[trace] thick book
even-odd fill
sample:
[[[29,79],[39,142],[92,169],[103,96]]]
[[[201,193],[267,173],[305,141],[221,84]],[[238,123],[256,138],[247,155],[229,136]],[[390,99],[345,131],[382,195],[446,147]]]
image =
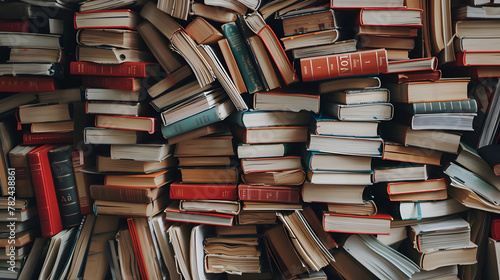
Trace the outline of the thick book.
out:
[[[442,152],[434,150],[427,149],[415,147],[405,146],[399,143],[385,141],[383,149],[382,159],[396,161],[417,163],[435,165],[440,165],[441,158]]]
[[[469,208],[463,205],[454,198],[449,198],[445,200],[433,201],[422,201],[418,202],[408,201],[397,201],[389,203],[387,208],[389,212],[394,219],[401,220],[414,220],[426,218],[439,217],[459,213],[468,210]]]
[[[120,64],[103,64],[90,62],[80,61],[72,61],[70,64],[70,74],[77,75],[115,76],[119,76],[140,77],[146,77],[157,74],[159,70],[158,64],[154,63],[142,62],[127,62]]]
[[[307,142],[307,135],[308,127],[296,126],[283,126],[263,127],[245,128],[237,126],[235,135],[245,143],[249,144],[266,143],[279,143],[302,142]]]
[[[310,151],[306,151],[303,156],[304,165],[307,169],[314,170],[347,171],[367,171],[372,169],[371,165],[372,161],[371,157],[366,157],[325,153]]]
[[[252,173],[257,172],[278,171],[293,170],[302,168],[301,157],[297,156],[285,156],[283,157],[259,158],[253,158],[241,159],[240,165],[244,174]]]
[[[314,8],[295,10],[297,11],[291,11],[284,14],[281,17],[283,25],[283,31],[285,36],[307,33],[323,30],[333,29],[338,28],[337,20],[336,19],[334,10],[314,7]]]
[[[170,185],[170,198],[173,199],[196,200],[237,200],[237,184],[194,184],[175,182]]]
[[[311,134],[307,148],[309,151],[313,151],[331,153],[376,157],[382,157],[383,141],[380,137],[360,138],[362,137],[345,137],[339,136],[319,135]]]
[[[296,93],[288,91],[280,90],[274,90],[269,92],[261,93],[255,93],[253,97],[253,102],[254,104],[253,109],[257,111],[293,111],[291,112],[309,111],[318,114],[320,109],[320,95],[304,94]]]
[[[42,34],[34,33],[12,32],[0,32],[0,43],[4,46],[10,47],[31,48],[38,48],[59,49],[61,48],[61,44],[60,40],[62,35]]]
[[[48,152],[57,146],[54,145],[43,145],[29,152],[28,156],[33,183],[33,187],[37,200],[37,204],[39,212],[42,236],[47,237],[53,236],[63,229],[58,203],[58,199],[56,193],[50,167]]]
[[[128,217],[151,217],[159,213],[165,209],[169,202],[168,196],[164,195],[149,203],[143,203],[131,202],[119,201],[97,200],[94,202],[93,209],[94,214],[99,216],[102,215],[108,215]]]
[[[111,64],[128,63],[149,62],[153,62],[154,59],[150,52],[146,51],[131,49],[127,49],[111,47],[105,48],[87,46],[79,45],[76,49],[76,59],[79,61],[85,61],[94,63]]]
[[[323,227],[325,231],[358,234],[377,234],[388,235],[392,218],[389,214],[378,213],[372,216],[350,215],[325,212],[323,215]]]
[[[342,121],[385,121],[393,119],[394,109],[392,103],[375,103],[353,104],[344,104],[324,102],[322,106],[324,106],[323,112],[328,115],[332,116]]]
[[[146,174],[111,174],[105,175],[104,181],[104,185],[109,186],[120,186],[140,188],[151,188],[158,187],[165,184],[167,182],[175,179],[177,174],[176,170],[169,169],[171,170],[163,170],[152,173]]]
[[[20,77],[0,76],[0,92],[31,92],[52,91],[56,90],[56,82],[54,78],[50,77]]]
[[[152,225],[149,219],[136,217],[137,218],[128,218],[127,223],[129,228],[140,273],[142,279],[160,279],[164,276],[162,268],[164,268],[161,258],[155,254],[159,253],[157,249],[151,249],[152,246],[156,247],[157,243],[152,229]]]
[[[478,105],[476,99],[469,99],[467,100],[443,101],[428,102],[410,103],[399,103],[395,104],[395,110],[404,112],[408,114],[414,115],[419,114],[428,114],[451,113],[477,113],[478,109]]]
[[[64,77],[63,65],[59,63],[34,63],[26,62],[24,63],[4,63],[0,64],[0,76],[5,76],[30,75],[34,75],[52,77],[59,79]]]
[[[10,167],[15,168],[16,182],[16,196],[21,197],[34,197],[34,193],[33,188],[31,175],[29,167],[28,154],[30,151],[36,148],[36,146],[30,146],[18,145],[9,151],[9,155]]]
[[[388,73],[394,73],[420,71],[433,71],[437,70],[438,63],[437,58],[433,57],[429,57],[431,58],[426,58],[412,59],[396,61],[390,61],[388,64]]]
[[[468,100],[467,93],[467,87],[470,80],[462,79],[452,79],[442,80],[444,79],[434,82],[408,82],[397,84],[388,84],[387,86],[391,94],[391,101],[396,102],[408,103],[423,102],[449,101],[458,100]]]
[[[235,215],[205,212],[201,212],[179,211],[179,202],[176,201],[171,203],[165,210],[165,219],[168,221],[177,222],[192,223],[213,225],[220,226],[232,226]]]
[[[111,172],[144,173],[150,173],[169,168],[176,166],[176,161],[173,156],[169,156],[161,161],[147,161],[128,159],[114,159],[111,157],[101,156],[97,156],[96,167],[98,172]]]
[[[363,204],[364,202],[363,198],[365,197],[363,194],[367,186],[365,185],[350,185],[328,184],[313,184],[307,180],[303,185],[301,193],[303,201],[306,202],[333,203],[338,203]]]
[[[422,25],[422,20],[421,18],[423,10],[419,9],[414,9],[406,8],[408,9],[394,8],[377,8],[367,7],[361,9],[357,16],[356,21],[356,25],[360,25],[364,26],[368,25],[381,26],[398,26],[421,27]]]
[[[139,14],[131,10],[123,9],[119,9],[115,10],[102,10],[94,11],[76,12],[74,15],[74,29],[91,28],[100,28],[98,29],[109,28],[135,29],[140,19]]]
[[[59,208],[62,223],[64,228],[72,227],[80,224],[81,220],[81,215],[77,189],[76,186],[72,163],[71,154],[74,151],[70,145],[63,145],[55,148],[49,151],[48,154],[54,185],[58,199]]]
[[[310,112],[305,111],[303,112],[281,111],[239,111],[232,113],[228,120],[235,123],[239,126],[248,128],[253,127],[276,126],[304,126],[310,123],[311,116]],[[259,93],[254,94],[255,97],[260,94]],[[284,100],[278,99],[282,102]]]
[[[234,184],[238,183],[239,178],[238,169],[234,167],[229,167],[224,166],[220,167],[192,167],[188,168],[184,167],[179,169],[181,173],[182,181],[184,183],[199,183],[230,184]]]
[[[498,65],[498,55],[499,51],[464,51],[457,53],[457,57],[456,61],[455,66],[479,66],[494,65]]]
[[[256,185],[240,184],[238,187],[238,198],[242,201],[266,202],[287,203],[293,203],[297,204],[300,200],[300,188],[293,186],[280,186],[260,185]]]
[[[377,50],[357,52],[351,53],[331,55],[307,58],[300,59],[300,65],[303,82],[311,81],[348,76],[366,75],[371,74],[386,73],[388,69],[387,51],[384,49],[377,49]]]
[[[378,127],[380,122],[372,121],[342,121],[338,119],[334,118],[323,118],[314,117],[312,124],[312,130],[314,134],[321,135],[349,136],[358,137],[375,137],[379,136]]]
[[[124,90],[135,91],[139,91],[143,84],[143,78],[129,77],[119,77],[97,76],[92,76],[82,75],[82,86],[87,87],[105,88],[112,89]]]
[[[156,118],[152,117],[125,116],[104,115],[97,115],[95,118],[95,127],[117,129],[139,131],[144,131],[150,134],[154,133],[157,127],[156,123]]]

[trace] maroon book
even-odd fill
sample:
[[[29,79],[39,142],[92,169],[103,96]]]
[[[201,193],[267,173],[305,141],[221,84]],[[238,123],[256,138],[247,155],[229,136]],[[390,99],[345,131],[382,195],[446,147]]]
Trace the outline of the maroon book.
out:
[[[202,200],[237,200],[237,184],[192,184],[176,182],[171,184],[170,189],[170,199]]]
[[[260,185],[256,185],[240,184],[238,187],[238,194],[239,200],[244,201],[265,202],[288,203],[292,203],[296,204],[300,202],[300,192],[301,188],[294,186],[282,186]]]

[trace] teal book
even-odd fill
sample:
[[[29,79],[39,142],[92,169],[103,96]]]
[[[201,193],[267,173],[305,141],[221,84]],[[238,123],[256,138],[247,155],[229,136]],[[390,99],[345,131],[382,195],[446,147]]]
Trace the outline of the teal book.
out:
[[[244,41],[238,28],[235,22],[230,22],[222,25],[222,30],[224,34],[228,41],[231,51],[233,54],[244,81],[249,93],[252,93],[263,90],[263,86],[260,80],[256,69],[251,60],[251,58]]]
[[[399,103],[395,104],[395,109],[414,115],[415,114],[425,114],[448,113],[477,113],[478,108],[477,103],[475,99],[471,99],[467,100],[443,101],[432,102],[410,103],[412,104]]]
[[[63,227],[66,228],[76,226],[80,224],[82,218],[80,210],[79,200],[73,170],[71,155],[73,150],[71,145],[63,145],[55,148],[49,151],[48,155],[58,202]]]
[[[202,127],[212,124],[225,119],[227,117],[233,112],[235,108],[231,100],[226,100],[226,101],[214,107],[191,116],[174,123],[170,124],[166,126],[162,126],[162,133],[164,138],[168,138]]]

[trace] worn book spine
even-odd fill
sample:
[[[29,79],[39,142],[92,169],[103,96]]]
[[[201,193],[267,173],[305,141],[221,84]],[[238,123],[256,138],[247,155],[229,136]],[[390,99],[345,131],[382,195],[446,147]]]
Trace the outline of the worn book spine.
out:
[[[215,123],[222,120],[218,112],[218,106],[217,106],[210,109],[206,110],[174,123],[166,126],[162,126],[162,133],[165,139],[166,138],[174,136],[211,124]]]
[[[81,215],[80,208],[73,169],[71,154],[73,150],[69,145],[67,148],[53,150],[48,153],[52,175],[57,196],[62,223],[65,228],[79,225],[81,221]]]
[[[135,77],[120,77],[98,76],[88,76],[84,75],[82,78],[82,86],[87,87],[98,87],[112,89],[136,91],[140,90],[135,85]]]
[[[256,186],[240,184],[238,188],[238,198],[243,201],[269,202],[292,203],[299,203],[300,199],[300,189],[296,188],[288,188],[278,189],[271,187],[267,188],[260,186]]]
[[[237,200],[237,184],[200,184],[202,185],[193,184],[173,183],[170,187],[170,199],[200,200]]]
[[[326,79],[338,77],[364,75],[382,73],[386,73],[388,61],[387,58],[387,51],[384,49],[378,49],[378,50],[358,52],[307,58],[300,59],[300,63],[302,78],[304,82],[309,81]]]
[[[228,41],[231,51],[233,54],[246,86],[249,93],[253,93],[258,91],[263,90],[263,86],[260,80],[257,72],[254,66],[250,60],[250,56],[239,30],[235,22],[230,22],[232,23],[227,23],[222,26],[222,30],[224,34]]]
[[[149,189],[136,188],[118,187],[109,186],[101,185],[90,185],[90,191],[91,197],[96,200],[102,200],[119,201],[141,203],[151,203],[153,200],[152,191]]]
[[[30,145],[49,144],[73,143],[73,132],[53,133],[29,133],[25,132],[23,135],[23,145]]]
[[[476,113],[478,108],[477,103],[475,99],[468,100],[447,101],[431,102],[427,102],[408,104],[412,107],[410,113],[417,114],[423,114],[446,113]]]
[[[72,61],[70,64],[70,74],[77,75],[109,76],[132,77],[147,77],[151,74],[157,73],[158,64],[151,63],[137,62],[130,62],[119,64],[102,64],[89,62],[79,61]]]
[[[56,90],[54,78],[50,77],[22,77],[2,76],[0,79],[0,92],[37,92],[52,91]]]
[[[32,183],[31,173],[29,167],[29,163],[27,154],[13,154],[9,153],[10,167],[15,168],[16,180],[16,195],[19,197],[33,197],[34,195]]]
[[[28,156],[33,184],[33,188],[36,196],[42,236],[47,237],[53,236],[63,229],[59,209],[57,202],[57,198],[51,173],[49,160],[47,155],[48,151],[55,147],[55,145],[44,145],[29,152]]]
[[[72,151],[71,156],[73,169],[80,207],[80,211],[82,215],[90,214],[92,210],[92,204],[90,200],[90,187],[87,173],[81,172],[81,171],[85,166],[85,162],[83,150]]]

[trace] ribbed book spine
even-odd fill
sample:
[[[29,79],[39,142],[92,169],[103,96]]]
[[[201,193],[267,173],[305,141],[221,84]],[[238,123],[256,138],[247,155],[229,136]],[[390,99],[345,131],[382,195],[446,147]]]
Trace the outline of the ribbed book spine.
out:
[[[51,168],[61,216],[63,227],[70,227],[79,225],[81,221],[81,216],[80,207],[73,169],[71,154],[73,150],[70,146],[62,146],[64,147],[56,148],[48,153]]]

